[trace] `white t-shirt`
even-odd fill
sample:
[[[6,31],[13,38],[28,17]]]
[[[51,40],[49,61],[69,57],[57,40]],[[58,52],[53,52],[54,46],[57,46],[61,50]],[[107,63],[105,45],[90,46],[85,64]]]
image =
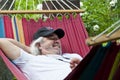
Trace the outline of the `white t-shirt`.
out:
[[[12,61],[21,69],[23,73],[27,76],[28,80],[64,80],[64,78],[71,72],[70,63],[69,65],[70,59],[67,58],[71,58],[71,55],[66,54],[62,56],[58,55],[43,55],[35,56],[28,53],[21,49],[21,53],[20,57],[19,57],[16,59]]]

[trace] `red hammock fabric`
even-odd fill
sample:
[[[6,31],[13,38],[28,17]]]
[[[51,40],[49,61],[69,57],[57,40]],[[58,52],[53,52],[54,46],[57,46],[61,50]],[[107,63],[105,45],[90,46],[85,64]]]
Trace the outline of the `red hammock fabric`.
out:
[[[85,40],[88,36],[82,21],[80,16],[79,14],[74,18],[71,14],[69,19],[67,19],[64,15],[63,18],[60,22],[60,20],[57,19],[59,18],[54,18],[54,20],[46,19],[48,20],[44,21],[40,19],[36,22],[32,19],[28,21],[24,18],[22,20],[23,31],[24,37],[25,41],[24,39],[26,45],[29,45],[32,40],[32,36],[37,30],[38,29],[43,26],[51,26],[56,29],[57,28],[62,28],[65,32],[65,37],[61,40],[63,48],[63,52],[70,52],[79,53],[82,57],[86,56],[89,51],[90,50],[88,46],[86,45]],[[0,51],[0,55],[3,59],[7,65],[8,67],[17,79],[18,80],[27,80],[27,79],[23,74],[15,65],[11,63],[3,53],[4,52]],[[8,38],[14,38],[13,31],[14,33],[11,20],[8,16],[4,16],[4,17],[5,36]]]
[[[13,74],[17,79],[18,80],[27,80],[26,76],[24,75],[23,74],[11,61],[7,58],[1,50],[0,51],[0,55],[7,66]],[[12,25],[11,19],[7,16],[5,16],[3,17],[4,21],[5,35],[7,38],[14,38],[13,34]]]
[[[64,15],[61,21],[56,18],[52,19],[54,20],[47,19],[46,21],[42,21],[41,19],[37,22],[35,22],[35,21],[31,19],[32,20],[28,21],[24,18],[22,20],[23,27],[26,44],[27,45],[29,45],[30,44],[32,40],[32,36],[40,27],[45,26],[51,26],[56,29],[57,28],[62,28],[65,32],[65,37],[61,39],[62,45],[63,53],[69,52],[70,53],[74,53],[72,52],[80,54],[82,57],[87,56],[85,55],[89,52],[90,48],[86,45],[85,41],[87,37],[88,39],[88,35],[86,31],[82,21],[80,15],[78,15],[74,18],[71,14],[69,19],[67,19]]]
[[[119,73],[120,73],[119,70],[120,72],[120,67],[119,63],[117,63],[118,67],[117,65],[116,70],[113,74],[112,72],[113,76],[111,77],[110,75],[111,71],[111,70],[113,67],[117,54],[119,54],[120,46],[120,45],[116,45],[115,41],[114,43],[108,43],[108,45],[106,47],[101,45],[97,45],[92,48],[89,53],[80,63],[65,79],[63,80],[88,80],[86,79],[92,80],[120,80]],[[101,61],[99,66],[97,66],[97,62],[98,64],[100,60]],[[91,64],[91,67],[88,65]],[[120,56],[118,59],[120,60]],[[96,57],[97,52],[98,54]],[[112,78],[110,79],[109,77],[110,77]],[[102,56],[100,55],[103,54]],[[91,63],[92,61],[92,65]]]
[[[7,66],[13,74],[17,79],[18,80],[27,80],[26,76],[24,74],[12,63],[11,62],[4,54],[0,49],[0,55]]]
[[[3,19],[4,17],[4,24],[5,32],[5,36],[8,38],[14,38],[13,33],[11,20],[8,16],[4,16]]]

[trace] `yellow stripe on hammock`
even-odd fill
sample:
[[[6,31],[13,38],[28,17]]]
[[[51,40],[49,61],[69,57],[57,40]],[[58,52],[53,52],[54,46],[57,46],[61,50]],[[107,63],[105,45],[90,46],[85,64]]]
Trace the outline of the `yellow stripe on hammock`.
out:
[[[11,20],[12,24],[12,27],[13,31],[14,39],[17,40],[15,27],[14,21],[14,17],[13,16]]]
[[[21,43],[25,44],[24,33],[23,31],[22,20],[20,20],[16,17],[15,16],[16,22],[16,23],[18,30],[19,39]]]

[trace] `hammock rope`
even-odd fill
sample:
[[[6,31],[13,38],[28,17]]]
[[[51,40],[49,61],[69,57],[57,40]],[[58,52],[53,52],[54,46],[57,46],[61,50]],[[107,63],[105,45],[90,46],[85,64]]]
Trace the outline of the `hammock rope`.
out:
[[[61,2],[65,4],[68,8],[72,10],[72,9],[65,1],[61,0]]]
[[[48,3],[44,0],[45,3],[49,11],[50,10],[51,10],[49,6],[48,7]],[[56,17],[52,14],[49,14],[48,18],[49,17],[50,19],[51,16]]]
[[[54,7],[56,9],[51,9],[46,0],[43,0],[43,3],[44,1],[46,8],[47,6],[47,10],[44,9],[43,11],[41,10],[35,10],[35,1],[33,1],[32,6],[33,6],[33,10],[28,10],[28,2],[30,1],[26,0],[25,5],[25,10],[21,10],[20,5],[21,7],[22,1],[23,0],[19,0],[19,1],[18,5],[17,10],[11,10],[11,9],[13,6],[15,2],[15,0],[13,0],[8,10],[3,10],[3,9],[5,6],[6,4],[7,6],[8,0],[2,5],[2,7],[0,9],[0,14],[53,14],[51,15],[54,16],[56,15],[54,15],[53,15],[54,14],[52,13],[57,14],[56,16],[58,16],[58,14],[62,14],[61,15],[64,13],[64,14],[67,13],[82,13],[85,11],[83,10],[82,10],[76,6],[76,5],[69,1],[66,1],[66,2],[62,0],[60,1],[56,0],[53,2],[52,0],[47,1],[51,3],[50,5]],[[58,9],[56,5],[54,5],[57,3],[58,5],[59,6],[61,7],[61,9]],[[63,4],[69,8],[70,9],[66,9],[62,4]],[[70,8],[70,4],[76,8],[74,10],[71,6]],[[38,0],[39,5],[40,3],[40,1]],[[56,3],[53,3],[55,2],[56,2]],[[69,2],[69,6],[68,4]]]
[[[53,1],[50,0],[51,3],[56,10],[58,10],[58,8],[54,5]]]
[[[68,2],[77,9],[81,9],[75,5],[71,2],[67,0],[67,2]]]
[[[15,0],[13,0],[8,10],[11,10],[15,2]]]
[[[51,3],[55,9],[55,10],[59,10],[58,9],[53,2],[53,1],[50,0]],[[59,15],[57,12],[57,17]],[[61,13],[61,15],[62,15],[62,14]]]
[[[19,0],[19,3],[17,9],[18,11],[20,9],[21,1],[22,0]]]
[[[2,5],[2,8],[1,6],[0,10],[2,10],[8,2],[8,0]]]

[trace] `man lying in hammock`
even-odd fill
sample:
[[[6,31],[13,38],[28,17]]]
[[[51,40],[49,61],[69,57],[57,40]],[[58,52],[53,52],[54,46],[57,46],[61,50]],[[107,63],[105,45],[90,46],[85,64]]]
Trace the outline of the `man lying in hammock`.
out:
[[[0,41],[0,47],[7,57],[13,61],[13,63],[14,63],[18,66],[28,79],[29,80],[63,80],[76,66],[82,59],[78,54],[62,54],[61,47],[60,39],[64,36],[64,31],[61,29],[57,29],[55,30],[49,27],[44,27],[40,29],[34,34],[34,39],[32,43],[31,42],[31,47],[26,46],[12,39],[6,38],[1,38]]]

